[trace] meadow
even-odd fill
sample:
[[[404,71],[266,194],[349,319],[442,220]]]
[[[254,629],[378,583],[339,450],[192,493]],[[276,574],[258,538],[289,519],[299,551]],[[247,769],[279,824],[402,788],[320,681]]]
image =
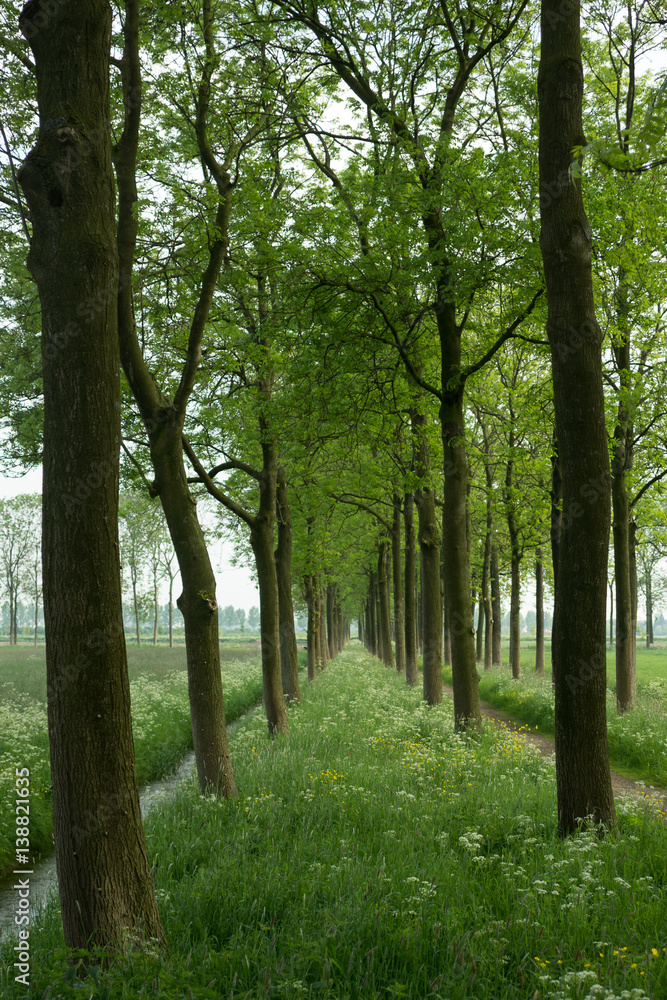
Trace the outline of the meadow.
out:
[[[52,852],[52,829],[46,696],[45,647],[26,647],[0,648],[0,876],[12,867],[15,843],[14,808],[15,792],[14,767],[30,767],[30,810],[31,849],[36,854]],[[136,767],[140,785],[170,772],[192,745],[185,653],[184,648],[147,647],[128,647],[128,654]],[[257,649],[221,649],[226,722],[231,722],[262,698],[261,668]]]
[[[170,1000],[247,1000],[265,998],[492,1000],[640,1000],[667,996],[667,928],[664,922],[667,870],[667,833],[663,821],[633,800],[618,800],[618,830],[603,835],[592,829],[563,840],[556,833],[554,764],[505,728],[488,725],[478,738],[454,735],[451,702],[429,709],[415,690],[352,642],[315,682],[303,687],[303,706],[290,709],[290,735],[269,741],[261,715],[245,719],[229,742],[240,796],[228,802],[200,796],[193,781],[147,817],[146,832],[168,949],[163,955],[149,947],[116,955],[111,966],[82,981],[67,963],[55,899],[35,926],[30,997],[109,999],[158,996]],[[0,973],[1,997],[26,997],[7,972]],[[6,944],[0,960],[11,957]]]
[[[616,708],[615,689],[615,654],[613,649],[607,650],[607,719],[610,760],[613,767],[627,775],[657,787],[667,787],[667,648],[657,646],[651,649],[637,648],[637,702],[633,711],[619,715]],[[544,678],[535,674],[535,642],[522,644],[522,678],[518,681],[513,680],[508,665],[508,650],[503,646],[503,666],[488,672],[480,671],[480,698],[546,734],[554,735],[554,710],[550,659],[548,655]],[[451,683],[451,670],[445,670],[445,680]]]

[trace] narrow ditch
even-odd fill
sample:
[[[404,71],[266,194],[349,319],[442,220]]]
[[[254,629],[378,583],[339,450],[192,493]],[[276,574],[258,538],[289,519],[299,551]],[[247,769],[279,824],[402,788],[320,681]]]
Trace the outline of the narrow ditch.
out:
[[[181,761],[176,770],[160,779],[145,785],[140,791],[140,805],[143,819],[156,804],[164,801],[174,794],[178,787],[190,778],[195,767],[195,758],[194,751],[189,751]],[[55,852],[35,863],[29,878],[30,900],[30,921],[32,925],[36,915],[45,903],[50,889],[57,888],[57,882]],[[0,883],[0,937],[5,938],[12,936],[16,930],[14,921],[18,900],[17,892],[13,887],[15,879],[20,876],[11,876]],[[238,718],[226,726],[228,738],[246,720],[262,708],[262,702],[252,708]]]

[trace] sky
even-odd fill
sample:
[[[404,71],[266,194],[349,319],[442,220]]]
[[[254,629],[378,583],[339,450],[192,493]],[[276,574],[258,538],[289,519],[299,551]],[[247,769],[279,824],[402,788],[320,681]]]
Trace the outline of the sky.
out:
[[[252,606],[259,607],[259,593],[256,585],[252,580],[249,570],[242,567],[232,567],[231,562],[234,555],[233,547],[227,542],[214,542],[210,547],[211,560],[216,577],[218,606],[223,607],[230,605],[236,608],[243,608],[247,613]],[[0,476],[0,498],[12,497],[23,493],[41,493],[42,481],[41,467],[32,470],[22,477],[15,478]]]

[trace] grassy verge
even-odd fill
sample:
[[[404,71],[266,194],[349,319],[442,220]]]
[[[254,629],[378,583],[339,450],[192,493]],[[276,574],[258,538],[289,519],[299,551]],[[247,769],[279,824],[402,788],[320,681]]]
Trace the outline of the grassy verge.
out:
[[[0,876],[12,868],[16,835],[14,826],[15,768],[29,767],[30,773],[30,816],[31,850],[35,855],[52,851],[52,830],[48,736],[46,706],[39,693],[45,691],[43,650],[37,660],[14,661],[3,651],[3,659],[0,688]],[[170,772],[192,744],[184,650],[146,648],[129,651],[133,728],[137,772],[140,785]],[[227,651],[222,667],[226,722],[231,722],[262,698],[262,681],[257,652],[247,656],[243,650],[240,659],[231,659],[232,651]]]
[[[201,798],[192,785],[153,812],[145,825],[169,950],[164,954],[127,952],[93,981],[79,982],[67,965],[56,906],[52,904],[33,933],[32,997],[89,997],[95,1000],[150,996],[204,1000],[268,998],[434,998],[438,1000],[562,1000],[667,996],[667,929],[664,924],[667,860],[667,830],[656,818],[628,803],[619,808],[619,832],[600,838],[594,830],[562,841],[555,829],[555,779],[552,765],[514,735],[492,726],[479,739],[454,735],[451,702],[432,710],[392,672],[378,665],[354,643],[304,693],[304,706],[290,710],[290,736],[269,742],[262,719],[248,719],[231,739],[232,756],[240,797],[229,802]],[[9,998],[25,996],[6,973],[0,973],[0,995]]]
[[[648,784],[661,787],[667,786],[667,657],[664,650],[638,651],[638,694],[636,706],[632,711],[619,716],[616,709],[615,686],[613,679],[613,664],[608,666],[607,675],[611,682],[607,693],[607,718],[610,759],[613,766]],[[483,700],[547,734],[554,735],[554,705],[550,671],[542,678],[530,671],[531,664],[522,663],[523,677],[518,681],[514,681],[507,666],[480,673],[480,696]],[[445,668],[445,683],[451,683],[451,668]],[[660,661],[665,672],[660,676]]]

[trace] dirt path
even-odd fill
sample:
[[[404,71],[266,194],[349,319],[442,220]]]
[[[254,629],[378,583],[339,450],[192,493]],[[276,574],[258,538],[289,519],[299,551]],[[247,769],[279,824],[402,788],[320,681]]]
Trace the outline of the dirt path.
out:
[[[480,700],[482,715],[498,723],[502,723],[509,729],[520,734],[523,738],[535,745],[544,756],[552,756],[555,752],[555,743],[553,738],[526,729],[526,724],[504,713],[485,702]],[[615,797],[631,794],[640,795],[648,799],[650,794],[643,785],[628,778],[612,770],[611,775],[613,792]],[[667,790],[661,789],[654,789],[654,795],[656,791],[662,793],[662,801],[659,807],[667,813]],[[452,699],[453,689],[445,684],[443,691]]]

